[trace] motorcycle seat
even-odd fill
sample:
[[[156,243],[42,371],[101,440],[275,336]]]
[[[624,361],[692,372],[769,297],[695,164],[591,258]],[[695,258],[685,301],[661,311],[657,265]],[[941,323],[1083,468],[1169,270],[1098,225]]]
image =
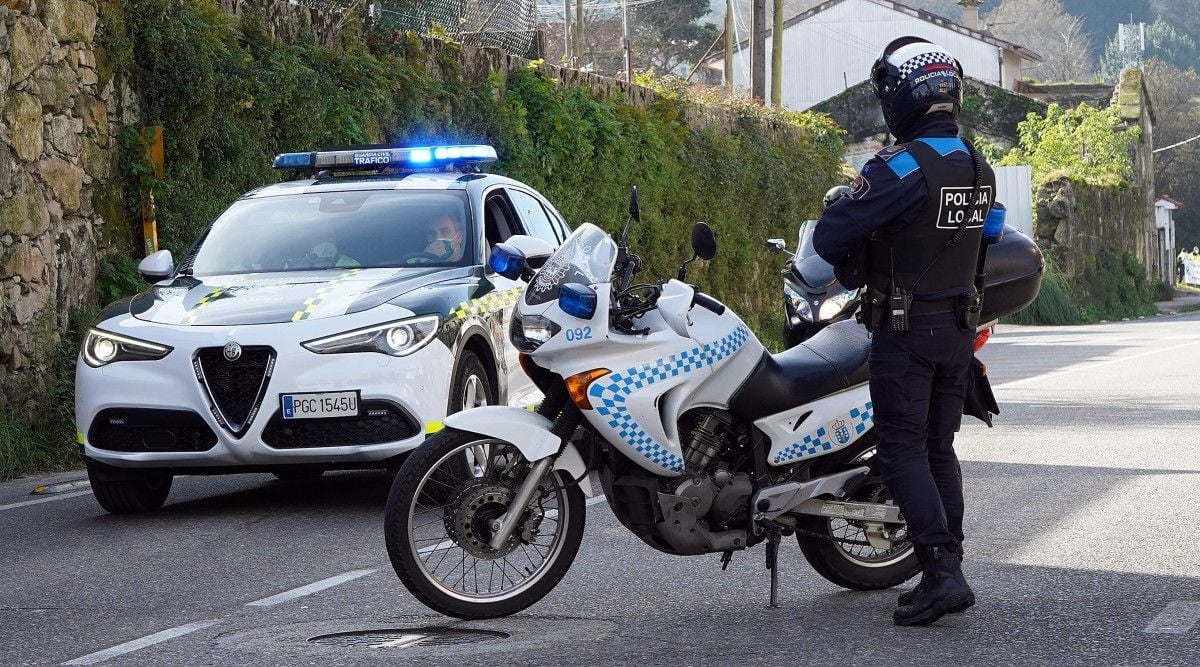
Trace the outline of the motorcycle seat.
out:
[[[831,324],[803,343],[778,354],[764,354],[759,363],[735,393],[730,404],[731,410],[741,417],[752,420],[779,413],[868,381],[869,336],[864,326],[851,320]]]

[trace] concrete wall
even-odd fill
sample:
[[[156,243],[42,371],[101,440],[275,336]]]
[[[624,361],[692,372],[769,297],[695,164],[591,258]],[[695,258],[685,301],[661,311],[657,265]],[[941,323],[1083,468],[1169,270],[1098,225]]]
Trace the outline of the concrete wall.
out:
[[[107,72],[94,44],[99,16],[91,0],[1,0],[0,5],[0,271],[0,409],[22,410],[29,419],[45,412],[45,403],[33,401],[47,391],[52,380],[51,363],[57,342],[74,312],[93,305],[98,258],[109,247],[127,242],[121,222],[121,188],[116,184],[117,162],[116,132],[122,121],[130,122],[131,95]]]
[[[808,109],[866,80],[873,63],[886,45],[899,35],[916,35],[930,40],[944,47],[962,63],[967,75],[995,86],[1011,86],[1020,76],[1020,56],[1014,53],[1016,66],[1001,76],[1002,49],[959,29],[933,23],[920,17],[866,0],[846,0],[790,26],[785,25],[783,37],[782,102],[785,107],[799,110]],[[749,49],[741,49],[734,54],[734,84],[740,88],[749,88]],[[769,37],[765,42],[767,82],[771,80],[771,41]]]

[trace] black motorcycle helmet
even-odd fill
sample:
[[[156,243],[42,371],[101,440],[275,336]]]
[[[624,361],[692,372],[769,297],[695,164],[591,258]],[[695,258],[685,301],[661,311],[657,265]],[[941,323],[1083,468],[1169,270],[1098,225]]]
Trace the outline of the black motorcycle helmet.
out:
[[[824,208],[827,208],[843,197],[849,195],[852,191],[850,187],[845,185],[839,185],[828,190],[823,197],[824,204]]]
[[[963,66],[944,49],[920,37],[907,36],[894,40],[888,44],[873,65],[870,80],[876,95],[880,101],[885,121],[892,135],[899,137],[905,136],[906,131],[917,124],[928,113],[947,112],[953,120],[959,116],[963,99]]]

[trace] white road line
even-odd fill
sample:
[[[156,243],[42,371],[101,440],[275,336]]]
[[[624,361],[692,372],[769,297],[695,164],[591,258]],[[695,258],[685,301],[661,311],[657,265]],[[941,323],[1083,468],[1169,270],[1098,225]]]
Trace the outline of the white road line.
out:
[[[996,385],[993,389],[1006,389],[1016,387],[1036,381],[1044,380],[1063,375],[1093,370],[1093,369],[1115,363],[1135,360],[1144,357],[1171,351],[1200,343],[1200,339],[1169,347],[1152,349],[1138,354],[1122,356],[1098,362],[1085,362],[1075,366],[1061,370],[1029,377]]]
[[[221,620],[205,620],[183,625],[156,633],[62,663],[64,665],[92,665],[116,657],[124,655],[200,630],[216,625]]]
[[[1186,602],[1178,601],[1168,604],[1164,610],[1147,625],[1143,632],[1159,634],[1187,634],[1200,619],[1200,602]]]
[[[353,571],[325,579],[262,599],[247,603],[246,606],[254,606],[261,607],[272,606],[315,593],[328,588],[359,578],[372,574],[377,571],[374,569],[366,569]]]
[[[600,495],[592,498],[587,499],[585,503],[586,506],[591,506],[607,501],[606,497],[604,495]]]
[[[33,505],[50,502],[58,501],[85,495],[91,495],[93,491],[87,490],[79,491],[38,498],[4,505],[0,505],[0,511],[8,510]]]

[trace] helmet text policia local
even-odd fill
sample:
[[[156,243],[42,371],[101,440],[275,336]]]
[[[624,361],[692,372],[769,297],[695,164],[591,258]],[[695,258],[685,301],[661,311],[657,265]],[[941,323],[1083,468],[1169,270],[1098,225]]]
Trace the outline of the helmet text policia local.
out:
[[[928,113],[945,112],[956,119],[962,106],[964,82],[962,65],[944,49],[922,38],[909,36],[894,40],[886,46],[872,67],[871,84],[881,104],[885,121],[891,133],[898,137]]]

